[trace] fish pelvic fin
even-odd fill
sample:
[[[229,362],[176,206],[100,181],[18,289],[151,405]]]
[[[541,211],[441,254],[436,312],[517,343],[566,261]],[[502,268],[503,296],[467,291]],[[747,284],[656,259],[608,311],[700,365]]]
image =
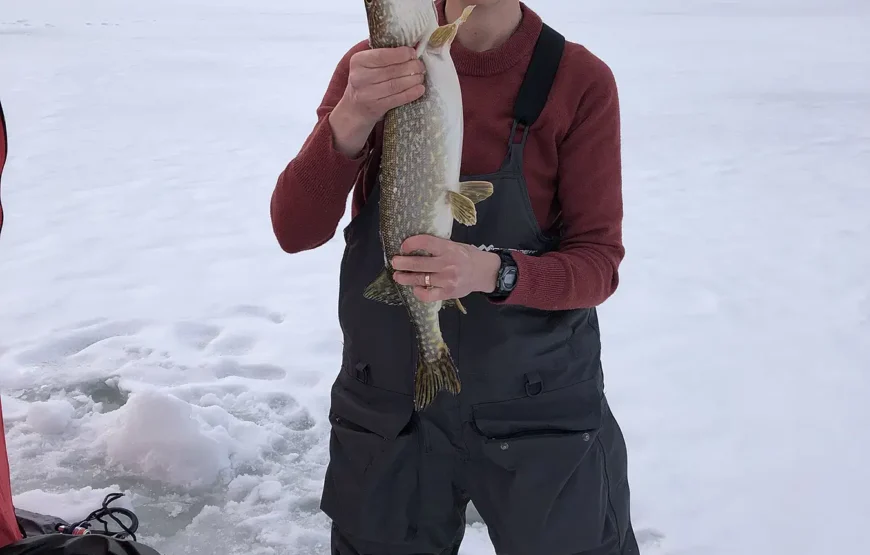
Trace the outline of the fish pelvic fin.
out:
[[[442,343],[438,348],[436,360],[426,361],[421,354],[418,360],[418,367],[415,379],[415,407],[418,412],[427,408],[434,400],[438,393],[445,390],[455,395],[461,391],[461,383],[458,371],[446,344]]]
[[[476,5],[470,5],[464,9],[462,13],[458,19],[451,23],[438,27],[430,37],[427,44],[427,48],[433,50],[440,50],[443,48],[449,48],[456,36],[460,25],[466,22]]]
[[[420,59],[428,47],[432,35],[439,27],[435,27],[430,30],[426,32],[419,42],[415,48],[415,55],[417,59]],[[434,1],[433,4],[434,7]]]
[[[477,215],[474,203],[470,198],[460,193],[453,191],[447,191],[448,202],[449,202],[454,219],[460,223],[467,226],[475,225],[477,220]]]
[[[468,314],[466,309],[459,299],[449,299],[442,301],[442,310],[448,308],[455,308],[459,310],[463,314]]]
[[[369,286],[364,290],[364,298],[371,300],[394,306],[403,304],[403,300],[400,294],[396,284],[392,279],[389,269],[384,268],[381,272]]]
[[[493,183],[486,181],[468,181],[459,183],[459,192],[463,195],[469,198],[472,202],[476,204],[488,198],[493,194],[494,190]]]

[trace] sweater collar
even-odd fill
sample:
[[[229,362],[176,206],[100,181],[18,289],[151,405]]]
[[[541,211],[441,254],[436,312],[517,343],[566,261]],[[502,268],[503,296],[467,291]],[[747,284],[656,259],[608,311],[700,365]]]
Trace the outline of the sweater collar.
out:
[[[505,72],[514,66],[532,52],[543,27],[542,19],[533,11],[521,2],[522,20],[517,28],[505,43],[493,49],[481,52],[476,52],[465,48],[457,39],[453,43],[451,49],[451,56],[459,74],[475,76],[487,76]],[[446,0],[435,0],[440,25],[446,25],[445,7]]]

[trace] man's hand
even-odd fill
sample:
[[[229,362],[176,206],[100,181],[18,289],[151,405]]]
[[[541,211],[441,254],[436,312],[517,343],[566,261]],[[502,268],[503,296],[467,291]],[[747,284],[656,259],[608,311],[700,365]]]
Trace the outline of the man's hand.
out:
[[[391,109],[418,99],[423,95],[425,66],[416,56],[414,49],[409,47],[397,47],[365,50],[356,53],[351,57],[347,87],[342,98],[330,114],[329,119],[334,134],[336,149],[352,158],[362,150],[369,135],[377,122]]]
[[[410,237],[402,245],[401,253],[411,253],[417,251],[423,251],[433,256],[395,256],[390,263],[395,271],[394,279],[398,284],[413,286],[415,295],[424,302],[462,298],[473,292],[491,293],[495,288],[497,275],[501,262],[497,254],[479,250],[473,246],[426,235]],[[426,277],[428,273],[430,287],[426,288]]]

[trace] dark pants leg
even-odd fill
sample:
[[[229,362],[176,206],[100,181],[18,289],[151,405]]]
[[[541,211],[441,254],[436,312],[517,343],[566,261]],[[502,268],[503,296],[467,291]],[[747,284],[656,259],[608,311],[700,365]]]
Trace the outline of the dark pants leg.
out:
[[[342,415],[333,414],[330,444],[330,459],[321,506],[332,519],[331,554],[339,555],[457,555],[465,530],[465,512],[469,496],[456,485],[459,455],[456,445],[461,423],[453,399],[444,396],[424,413],[410,417],[403,412],[390,413],[390,407],[404,405],[382,402],[377,412],[349,404],[347,399],[336,396],[333,405],[342,411]]]
[[[399,546],[381,545],[350,538],[342,533],[337,526],[333,525],[331,536],[331,555],[458,555],[465,528],[464,524],[459,530],[455,543],[444,550],[437,553],[428,552],[420,553],[411,550],[412,546]]]
[[[384,393],[370,393],[366,404],[339,396],[333,396],[332,434],[330,441],[330,460],[321,507],[333,518],[332,555],[456,555],[464,530],[465,506],[473,498],[499,555],[638,555],[638,548],[631,526],[626,447],[623,435],[605,400],[578,411],[576,403],[600,398],[596,380],[567,391],[565,399],[510,400],[482,415],[471,424],[462,421],[456,400],[445,396],[424,413],[409,418],[405,406]],[[507,440],[486,439],[481,428],[489,428],[490,437],[512,437]],[[566,401],[569,407],[562,411],[557,404]]]
[[[496,552],[502,555],[635,555],[639,553],[630,518],[630,498],[627,467],[627,450],[621,430],[605,401],[602,405],[600,427],[588,432],[546,432],[530,434],[505,441],[478,441],[480,448],[470,462],[465,482],[477,509],[487,524]]]

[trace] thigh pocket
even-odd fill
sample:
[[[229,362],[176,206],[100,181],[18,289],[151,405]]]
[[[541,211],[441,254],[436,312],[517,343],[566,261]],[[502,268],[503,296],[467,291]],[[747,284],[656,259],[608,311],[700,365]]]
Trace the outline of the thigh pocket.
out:
[[[473,410],[473,425],[480,436],[481,457],[474,479],[479,486],[474,502],[491,528],[497,549],[511,554],[578,553],[594,548],[604,541],[608,505],[603,455],[597,447],[597,437],[602,423],[603,399],[597,380],[589,380],[568,387],[518,399],[477,405]]]
[[[421,446],[411,397],[367,386],[342,372],[333,389],[329,416],[331,425],[329,448],[330,460],[326,473],[321,508],[343,532],[361,539],[386,543],[406,541],[414,536],[419,506],[417,481]]]

